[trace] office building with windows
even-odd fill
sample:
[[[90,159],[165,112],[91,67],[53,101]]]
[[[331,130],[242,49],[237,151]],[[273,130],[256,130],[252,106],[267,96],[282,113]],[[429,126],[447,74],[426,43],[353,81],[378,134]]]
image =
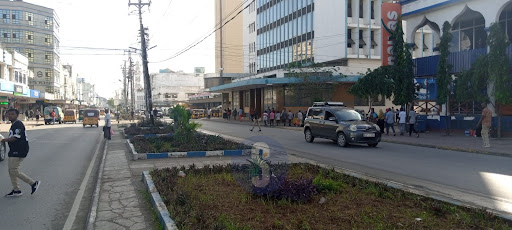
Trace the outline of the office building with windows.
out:
[[[311,97],[302,97],[295,87],[290,87],[296,80],[292,71],[292,67],[301,67],[299,71],[303,73],[319,71],[307,67],[319,65],[323,67],[320,71],[325,71],[329,68],[336,70],[332,73],[338,76],[339,86],[322,96],[322,100],[331,100],[342,101],[351,106],[363,106],[367,109],[368,100],[355,98],[347,92],[348,88],[356,82],[360,75],[366,73],[368,69],[378,68],[381,64],[381,7],[382,1],[372,0],[256,0],[246,2],[246,9],[243,13],[243,43],[244,73],[250,73],[252,77],[234,78],[232,83],[210,88],[211,91],[229,93],[233,108],[243,108],[247,114],[252,107],[260,111],[270,107],[281,111],[284,107],[293,111],[304,110],[316,99]],[[377,105],[385,106],[387,101],[382,98],[378,100]]]
[[[7,50],[15,50],[20,53],[25,55],[29,61],[29,69],[34,72],[34,78],[30,79],[29,86],[33,89],[53,94],[59,91],[61,86],[60,77],[59,40],[58,34],[59,30],[59,20],[57,15],[53,9],[21,1],[16,1],[0,0],[0,41]]]

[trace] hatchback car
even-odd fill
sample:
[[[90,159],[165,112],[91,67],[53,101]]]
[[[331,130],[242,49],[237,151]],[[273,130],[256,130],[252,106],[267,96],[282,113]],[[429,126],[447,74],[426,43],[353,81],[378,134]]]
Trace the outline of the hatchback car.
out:
[[[315,138],[321,138],[330,139],[337,143],[340,146],[344,147],[350,144],[366,144],[372,147],[376,147],[381,140],[381,134],[380,129],[376,124],[363,120],[361,114],[353,109],[344,106],[338,103],[322,103],[324,104],[314,103],[316,104],[309,108],[305,119],[304,128],[305,140],[308,142],[313,142]]]

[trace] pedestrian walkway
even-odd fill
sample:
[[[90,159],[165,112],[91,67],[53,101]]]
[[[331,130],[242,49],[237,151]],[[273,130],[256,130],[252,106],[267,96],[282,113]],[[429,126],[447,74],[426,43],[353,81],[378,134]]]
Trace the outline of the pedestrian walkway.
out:
[[[490,140],[491,148],[483,148],[483,142],[481,137],[475,137],[465,136],[464,131],[460,130],[453,130],[449,136],[445,135],[444,131],[437,131],[421,133],[418,139],[414,133],[410,138],[407,133],[403,136],[399,135],[398,126],[396,126],[397,136],[387,135],[383,134],[382,141],[391,143],[411,145],[425,147],[459,151],[486,154],[499,155],[512,157],[512,137],[505,137],[500,139],[492,138]],[[214,118],[210,119],[202,119],[208,121],[221,122],[235,124],[252,125],[252,122],[248,120],[236,121],[219,118]],[[281,128],[303,132],[303,127],[291,126],[283,126],[271,127],[274,128]],[[264,132],[264,127],[262,126]]]
[[[149,208],[143,199],[136,183],[140,183],[140,175],[132,178],[127,158],[127,153],[128,149],[125,141],[122,136],[115,134],[109,142],[104,164],[103,173],[101,180],[101,186],[99,199],[94,226],[94,229],[99,230],[128,229],[132,230],[145,229],[154,229],[150,214],[148,215]],[[120,130],[114,127],[115,133],[119,134]]]

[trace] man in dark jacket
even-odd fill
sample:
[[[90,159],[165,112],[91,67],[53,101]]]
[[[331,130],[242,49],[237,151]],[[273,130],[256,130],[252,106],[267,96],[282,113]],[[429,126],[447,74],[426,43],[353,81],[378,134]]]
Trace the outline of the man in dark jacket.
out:
[[[254,110],[253,121],[253,127],[249,130],[252,131],[253,131],[254,127],[257,125],[259,129],[260,132],[261,130],[261,128],[259,122],[259,116],[260,118],[259,114],[260,115],[258,110]]]

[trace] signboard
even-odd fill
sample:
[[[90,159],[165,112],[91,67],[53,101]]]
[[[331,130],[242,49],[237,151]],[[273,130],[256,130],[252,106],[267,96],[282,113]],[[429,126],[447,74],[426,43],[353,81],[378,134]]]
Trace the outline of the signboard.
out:
[[[43,77],[43,73],[40,71],[38,71],[37,74],[38,77]]]
[[[393,65],[395,61],[393,55],[393,45],[392,34],[398,24],[398,19],[401,14],[401,5],[398,3],[382,3],[381,10],[382,20],[381,18],[382,28],[382,66]]]
[[[23,94],[23,86],[19,85],[14,85],[14,93]]]
[[[195,67],[194,69],[194,73],[197,74],[204,74],[205,72],[205,68],[203,67]]]
[[[36,90],[32,90],[31,88],[30,93],[30,97],[35,98],[40,98],[40,91]]]
[[[0,90],[5,91],[14,92],[14,84],[10,82],[4,81],[0,84]]]
[[[0,102],[0,105],[8,105],[10,103],[8,102]]]

